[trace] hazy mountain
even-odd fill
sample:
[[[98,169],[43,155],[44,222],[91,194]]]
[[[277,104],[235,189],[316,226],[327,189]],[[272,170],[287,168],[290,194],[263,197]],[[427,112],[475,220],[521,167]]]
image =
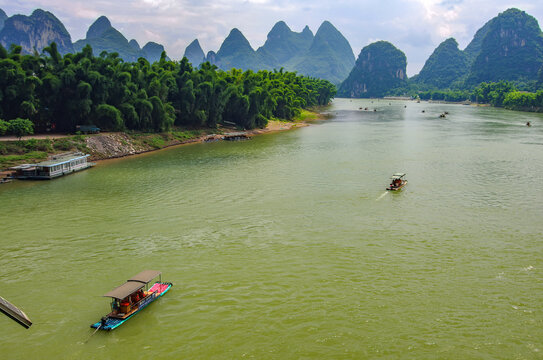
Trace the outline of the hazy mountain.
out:
[[[310,29],[306,26],[301,33],[293,32],[284,21],[278,21],[267,35],[267,40],[263,46],[257,50],[273,56],[275,61],[281,64],[285,64],[291,59],[304,54],[310,47],[314,37]]]
[[[71,38],[61,21],[55,17],[52,13],[38,9],[29,16],[21,15],[15,15],[4,20],[4,24],[0,33],[0,43],[7,48],[12,44],[21,45],[24,53],[33,53],[35,50],[41,53],[44,47],[49,46],[51,42],[57,42],[58,51],[62,54],[73,52],[73,48]]]
[[[163,52],[165,51],[163,45],[153,42],[148,42],[142,49],[142,55],[151,63],[159,61],[161,57]],[[167,56],[166,59],[168,61],[170,60]]]
[[[407,63],[405,54],[390,43],[385,41],[379,41],[363,48],[356,62],[355,66],[347,78],[341,85],[338,91],[338,96],[359,98],[378,97],[386,96],[388,92],[392,89],[405,85],[407,80],[406,71],[406,67]]]
[[[90,26],[86,34],[86,39],[90,39],[102,37],[104,33],[112,28],[111,22],[109,20],[106,16],[101,16]]]
[[[84,46],[88,44],[92,47],[94,55],[97,56],[104,51],[110,53],[117,52],[122,59],[126,61],[133,62],[137,61],[138,58],[142,56],[142,53],[129,44],[128,40],[118,31],[112,26],[108,18],[104,16],[101,16],[90,26],[87,32],[86,39],[79,40],[74,43],[74,47],[76,51],[80,51]]]
[[[443,42],[437,47],[429,58],[420,72],[414,80],[414,82],[428,85],[442,89],[450,87],[451,84],[464,76],[469,71],[469,64],[465,53],[459,50],[457,41],[453,38],[449,38]]]
[[[202,49],[198,40],[199,39],[196,39],[188,45],[185,51],[183,56],[187,58],[194,68],[198,67],[205,59],[205,55]]]
[[[355,58],[351,46],[342,34],[329,22],[325,21],[321,25],[316,33],[311,45],[307,52],[301,57],[293,67],[300,73],[309,76],[326,79],[333,83],[338,84],[346,78],[355,63]]]
[[[233,28],[222,44],[215,56],[215,64],[220,68],[226,70],[233,68],[248,70],[271,69],[273,65],[269,63],[271,59],[268,58],[262,54],[255,52],[246,38],[237,28]],[[212,62],[208,59],[206,60]]]
[[[5,21],[8,17],[6,13],[1,9],[0,10],[0,32],[4,26],[4,23]]]
[[[538,72],[543,64],[543,35],[536,19],[525,12],[517,9],[509,9],[490,21],[489,26],[481,44],[481,49],[472,65],[467,84],[477,84],[481,82],[491,82],[503,80],[517,81],[532,81],[537,80]]]
[[[209,61],[212,64],[216,64],[217,60],[217,54],[213,51],[209,51],[206,56],[205,61]]]
[[[338,30],[328,21],[323,22],[315,36],[307,26],[299,33],[293,32],[284,22],[280,21],[269,32],[266,43],[255,52],[247,40],[238,29],[233,29],[223,43],[217,53],[208,54],[205,61],[210,61],[222,69],[227,70],[231,68],[250,69],[254,70],[265,69],[271,70],[283,67],[287,70],[314,77],[326,79],[337,84],[348,75],[354,64],[354,55],[348,42]]]
[[[141,51],[141,48],[138,42],[134,39],[133,39],[129,41],[129,45],[134,49],[138,51]]]

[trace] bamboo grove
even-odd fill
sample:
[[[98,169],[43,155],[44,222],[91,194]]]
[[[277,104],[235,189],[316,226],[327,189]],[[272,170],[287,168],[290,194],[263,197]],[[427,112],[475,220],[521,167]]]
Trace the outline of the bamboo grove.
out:
[[[12,46],[8,51],[0,45],[0,119],[9,120],[18,118],[29,119],[38,133],[51,129],[60,132],[74,132],[77,125],[94,124],[103,129],[116,131],[129,130],[157,132],[168,131],[172,126],[213,127],[226,122],[247,129],[265,126],[270,118],[291,119],[300,113],[302,108],[328,104],[337,91],[329,81],[300,76],[293,72],[275,71],[243,71],[234,69],[225,72],[206,62],[195,70],[185,57],[180,62],[166,61],[166,53],[162,54],[161,61],[151,64],[143,58],[134,63],[125,62],[115,53],[103,53],[94,57],[91,47],[87,46],[79,53],[62,55],[58,52],[56,44],[52,44],[44,49],[44,54],[22,55],[20,46]]]

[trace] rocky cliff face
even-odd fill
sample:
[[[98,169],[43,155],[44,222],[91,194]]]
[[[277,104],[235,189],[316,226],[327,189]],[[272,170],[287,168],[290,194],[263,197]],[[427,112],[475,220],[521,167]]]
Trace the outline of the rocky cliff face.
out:
[[[1,8],[0,11],[0,32],[3,29],[5,20],[9,17],[7,15]]]
[[[202,49],[198,40],[199,39],[195,39],[185,50],[184,55],[192,65],[195,68],[199,66],[205,59],[205,55]]]
[[[435,50],[426,62],[423,68],[414,81],[418,83],[441,89],[449,88],[452,83],[462,78],[469,71],[469,64],[466,56],[458,47],[457,41],[453,38],[449,38],[440,44]]]
[[[473,63],[467,84],[476,84],[483,82],[506,80],[514,81],[519,80],[536,80],[539,70],[543,64],[543,35],[536,19],[522,11],[517,9],[509,9],[490,21],[488,29],[481,43],[481,49]]]
[[[52,13],[37,9],[29,16],[19,15],[15,15],[6,19],[3,27],[0,33],[0,43],[7,48],[12,44],[21,45],[24,53],[33,53],[35,50],[41,53],[44,47],[49,46],[51,42],[57,42],[58,51],[62,54],[70,53],[74,51],[70,35],[67,31],[64,26]]]
[[[405,54],[390,43],[385,41],[379,41],[363,48],[356,62],[355,66],[347,78],[341,85],[338,92],[338,96],[358,98],[381,97],[386,96],[390,90],[405,85],[407,80],[406,71],[406,67],[407,63]]]

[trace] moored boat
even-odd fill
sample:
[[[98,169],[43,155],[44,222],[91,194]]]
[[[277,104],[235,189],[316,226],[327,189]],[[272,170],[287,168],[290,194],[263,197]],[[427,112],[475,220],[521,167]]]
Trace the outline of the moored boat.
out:
[[[112,330],[118,327],[151,303],[166,293],[173,285],[171,282],[162,282],[161,277],[161,272],[153,270],[145,270],[131,278],[125,283],[102,296],[111,298],[111,312],[103,317],[97,322],[91,325],[91,328],[106,330]],[[156,281],[149,289],[149,284],[158,276],[160,281]]]
[[[394,173],[391,178],[391,182],[389,186],[386,190],[392,191],[396,191],[401,189],[402,188],[407,184],[407,180],[404,179],[404,178],[406,174],[404,173]]]
[[[95,165],[95,163],[89,162],[87,161],[90,155],[79,152],[71,152],[52,156],[49,160],[34,164],[24,164],[13,167],[9,169],[13,172],[12,176],[17,179],[29,179],[33,180],[46,179],[53,179],[68,174],[86,169]]]

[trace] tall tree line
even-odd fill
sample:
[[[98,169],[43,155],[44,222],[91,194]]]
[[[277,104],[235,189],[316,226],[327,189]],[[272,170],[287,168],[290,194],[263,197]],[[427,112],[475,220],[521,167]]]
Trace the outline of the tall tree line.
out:
[[[292,72],[276,71],[243,71],[234,69],[225,72],[208,63],[194,69],[185,57],[180,61],[167,61],[165,52],[159,61],[151,64],[143,58],[134,63],[128,63],[119,58],[117,53],[102,53],[96,57],[88,44],[80,53],[61,55],[58,51],[56,43],[44,48],[44,54],[22,55],[20,46],[12,46],[9,51],[0,45],[0,119],[26,118],[32,121],[37,132],[53,129],[62,132],[74,132],[77,125],[94,124],[105,130],[131,130],[160,132],[169,130],[173,126],[215,127],[224,122],[233,123],[246,129],[265,126],[269,118],[291,119],[300,113],[302,108],[328,104],[337,92],[335,86],[328,81],[298,75]]]

